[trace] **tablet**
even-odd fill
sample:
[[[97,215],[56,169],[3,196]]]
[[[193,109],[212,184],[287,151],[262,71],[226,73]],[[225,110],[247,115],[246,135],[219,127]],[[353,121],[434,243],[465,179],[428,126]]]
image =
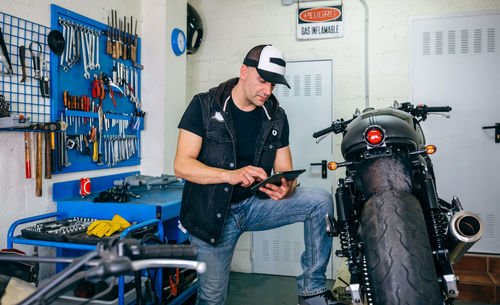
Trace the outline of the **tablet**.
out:
[[[282,172],[277,172],[267,179],[260,182],[254,185],[249,189],[254,192],[258,191],[260,186],[264,186],[269,183],[279,185],[281,184],[281,179],[284,178],[289,181],[293,180],[301,174],[306,171],[305,169],[302,169],[298,170],[294,170]]]

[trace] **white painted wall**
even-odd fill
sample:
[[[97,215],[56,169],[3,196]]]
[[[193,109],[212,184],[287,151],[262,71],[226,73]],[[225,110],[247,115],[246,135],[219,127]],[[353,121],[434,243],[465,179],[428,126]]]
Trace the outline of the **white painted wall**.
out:
[[[186,0],[142,0],[141,5],[141,12],[143,20],[143,49],[142,60],[145,67],[143,72],[142,87],[143,100],[148,102],[143,104],[146,113],[145,127],[147,131],[143,133],[144,147],[142,154],[142,163],[141,172],[156,176],[165,173],[173,174],[173,164],[178,132],[177,125],[185,108],[186,92],[186,55],[175,56],[170,45],[172,29],[178,28],[186,32],[186,19],[187,9]]]
[[[164,113],[165,119],[165,130],[164,157],[165,163],[163,167],[168,173],[174,174],[173,166],[176,148],[177,144],[178,132],[177,126],[186,107],[186,72],[187,68],[186,57],[186,53],[180,56],[175,55],[170,47],[171,35],[173,28],[179,28],[186,34],[187,7],[186,0],[179,0],[173,1],[169,0],[167,6],[167,18],[168,22],[167,27],[167,52],[166,65],[168,70],[167,77],[167,85],[165,89],[166,93],[166,108]]]
[[[79,173],[53,175],[51,180],[43,180],[43,197],[35,197],[35,179],[25,179],[24,166],[24,134],[20,132],[10,132],[0,131],[0,170],[3,174],[0,178],[0,205],[4,212],[0,214],[0,248],[5,248],[7,231],[12,222],[18,219],[55,211],[57,206],[52,200],[52,183],[78,179],[83,176],[92,177],[139,170],[146,175],[159,175],[163,173],[173,173],[173,157],[176,149],[169,146],[177,140],[176,125],[185,105],[186,77],[185,79],[186,63],[185,55],[175,58],[170,47],[170,34],[173,26],[185,30],[186,24],[186,0],[142,0],[111,0],[105,1],[89,0],[85,1],[69,0],[50,1],[22,0],[2,0],[0,11],[50,27],[50,4],[56,4],[103,23],[107,23],[107,17],[111,9],[118,9],[118,15],[139,17],[138,32],[142,40],[142,63],[145,68],[142,75],[142,101],[143,109],[146,113],[145,129],[142,134],[143,140],[141,166],[136,166]],[[15,246],[31,253],[31,247]],[[34,178],[34,169],[31,174]]]
[[[237,76],[243,57],[250,48],[260,43],[270,43],[281,49],[287,59],[292,60],[300,59],[331,58],[335,60],[334,82],[335,90],[335,99],[334,112],[337,117],[350,117],[356,107],[365,108],[364,78],[364,8],[360,1],[343,1],[344,38],[300,41],[296,39],[296,18],[297,4],[283,6],[280,0],[264,0],[242,1],[218,0],[207,1],[197,0],[188,0],[202,17],[204,25],[204,40],[198,52],[187,57],[187,94],[188,100],[195,94],[214,86],[228,78]],[[408,46],[408,17],[500,9],[500,1],[490,0],[479,1],[469,0],[423,0],[419,1],[405,0],[386,0],[382,1],[366,0],[369,10],[369,60],[370,104],[374,107],[386,107],[392,104],[393,100],[406,101],[408,97],[408,67],[409,63]],[[249,234],[244,234],[238,244],[231,268],[236,271],[250,272],[251,268],[250,254],[251,248]],[[313,3],[302,3],[301,7],[324,5],[337,2],[322,1]],[[340,139],[336,139],[338,156]],[[327,127],[330,122],[324,122]]]

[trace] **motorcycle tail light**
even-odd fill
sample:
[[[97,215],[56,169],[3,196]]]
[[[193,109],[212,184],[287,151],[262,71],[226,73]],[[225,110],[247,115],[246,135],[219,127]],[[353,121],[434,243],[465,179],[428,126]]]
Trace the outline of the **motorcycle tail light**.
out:
[[[328,163],[328,169],[334,171],[332,170],[336,170],[338,167],[338,166],[337,162],[332,162],[334,161]]]
[[[436,146],[432,145],[427,145],[425,148],[426,153],[429,154],[433,154],[435,153],[437,149]]]
[[[382,130],[380,128],[376,127],[371,127],[373,128],[369,128],[365,133],[365,140],[366,140],[368,144],[375,146],[380,144],[383,142],[384,138],[384,134]]]

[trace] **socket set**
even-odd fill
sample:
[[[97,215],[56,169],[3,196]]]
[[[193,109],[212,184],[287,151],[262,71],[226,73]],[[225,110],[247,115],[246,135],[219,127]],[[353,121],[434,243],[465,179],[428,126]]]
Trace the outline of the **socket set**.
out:
[[[89,225],[97,219],[80,217],[74,217],[62,220],[50,221],[36,224],[33,226],[27,227],[21,230],[21,234],[23,238],[42,240],[63,242],[67,242],[70,236],[86,232]]]

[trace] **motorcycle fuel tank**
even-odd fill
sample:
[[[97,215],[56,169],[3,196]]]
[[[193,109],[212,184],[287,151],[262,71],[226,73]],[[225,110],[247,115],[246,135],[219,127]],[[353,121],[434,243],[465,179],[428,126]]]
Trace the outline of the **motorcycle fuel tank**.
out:
[[[385,139],[383,144],[398,144],[412,147],[412,149],[416,149],[425,145],[425,141],[423,133],[419,124],[412,115],[400,110],[391,108],[386,109],[366,110],[358,117],[350,123],[345,132],[343,138],[341,145],[341,150],[344,158],[350,154],[359,152],[361,150],[366,150],[369,145],[365,142],[364,135],[366,130],[371,127],[376,126],[380,127],[383,131],[385,135]]]

